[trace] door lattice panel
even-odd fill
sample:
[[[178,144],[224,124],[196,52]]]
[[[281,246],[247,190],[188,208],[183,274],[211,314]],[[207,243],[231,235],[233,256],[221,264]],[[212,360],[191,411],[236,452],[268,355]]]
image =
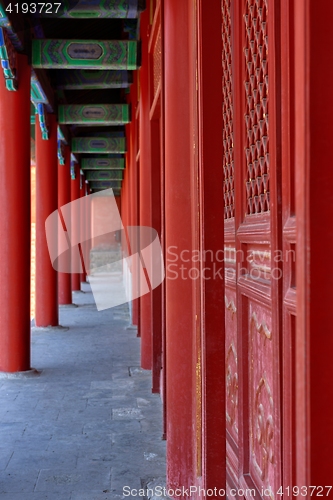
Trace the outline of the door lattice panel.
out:
[[[234,217],[234,170],[233,147],[233,113],[232,90],[232,68],[231,45],[231,27],[230,6],[231,0],[222,0],[221,4],[222,12],[222,41],[223,45],[222,54],[222,61],[223,75],[222,79],[223,99],[223,159],[224,181],[223,192],[224,190],[224,212],[225,220]]]
[[[268,109],[268,45],[267,22],[267,0],[247,0],[244,14],[245,32],[245,43],[244,52],[246,68],[245,72],[246,78],[245,83],[246,105],[245,122],[247,138],[245,151],[247,171],[246,178],[246,194],[247,201],[246,214],[250,215],[270,211],[269,180],[269,132]]]

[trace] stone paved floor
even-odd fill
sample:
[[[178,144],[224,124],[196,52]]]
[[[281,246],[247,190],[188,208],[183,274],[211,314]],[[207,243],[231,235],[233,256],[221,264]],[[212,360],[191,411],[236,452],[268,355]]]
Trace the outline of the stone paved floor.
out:
[[[127,305],[97,313],[88,285],[84,285],[85,293],[77,293],[74,300],[80,306],[76,308],[61,308],[61,323],[69,330],[51,329],[47,330],[32,329],[32,366],[41,371],[40,375],[16,379],[0,379],[0,500],[103,500],[129,498],[134,496],[123,496],[125,485],[139,490],[145,482],[165,475],[165,443],[162,439],[162,408],[159,396],[151,394],[151,374],[139,369],[140,341],[136,336],[136,331],[126,329],[128,322]]]

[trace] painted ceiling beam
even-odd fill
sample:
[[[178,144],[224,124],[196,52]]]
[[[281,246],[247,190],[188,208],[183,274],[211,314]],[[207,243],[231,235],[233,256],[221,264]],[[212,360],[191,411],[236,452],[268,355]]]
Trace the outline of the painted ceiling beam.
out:
[[[140,42],[124,40],[110,40],[106,41],[88,40],[80,40],[36,39],[32,41],[32,67],[39,68],[57,69],[61,68],[70,69],[93,69],[116,70],[136,70],[140,65],[141,53]]]
[[[131,114],[130,106],[127,104],[61,104],[58,108],[59,124],[86,125],[101,125],[105,126],[110,125],[123,125],[131,121]]]
[[[8,36],[6,29],[0,27],[0,53],[1,67],[2,67],[5,80],[6,89],[10,91],[15,91],[18,89],[17,70],[17,62],[16,51],[11,41]]]
[[[53,112],[55,107],[54,102],[54,93],[48,79],[43,70],[36,70],[32,69],[31,78],[31,101],[36,107],[40,104],[44,104],[48,112]]]
[[[58,135],[59,139],[65,143],[65,144],[69,144],[70,140],[70,136],[69,134],[68,127],[67,127],[63,125],[58,125]]]
[[[116,180],[120,181],[123,180],[123,171],[121,170],[96,170],[91,171],[87,170],[89,171],[85,171],[85,176],[88,181],[103,181],[112,180],[116,181]]]
[[[121,189],[121,187],[122,181],[111,181],[107,180],[109,181],[89,181],[89,184],[92,189],[111,189],[109,188]]]
[[[73,151],[71,153],[71,162],[74,163],[78,163],[78,160]]]
[[[128,88],[133,81],[133,77],[132,72],[125,70],[112,70],[108,71],[102,70],[83,70],[85,69],[73,71],[69,70],[61,70],[57,72],[57,88],[63,90],[101,89],[124,88]]]
[[[81,162],[81,166],[82,170],[124,170],[125,166],[125,162],[124,158],[105,158],[102,157],[98,158],[82,158]]]
[[[40,17],[54,17],[74,19],[96,19],[107,18],[130,19],[137,18],[143,10],[145,10],[145,0],[63,0],[57,12],[55,12],[56,6],[52,10],[52,14],[45,9],[35,14]]]
[[[59,124],[93,125],[101,125],[105,126],[112,125],[120,125],[130,123],[130,106],[127,104],[81,104],[79,105],[59,105],[58,112]]]
[[[72,153],[100,153],[104,154],[111,153],[126,153],[126,139],[123,137],[108,138],[100,137],[77,137],[72,139]]]

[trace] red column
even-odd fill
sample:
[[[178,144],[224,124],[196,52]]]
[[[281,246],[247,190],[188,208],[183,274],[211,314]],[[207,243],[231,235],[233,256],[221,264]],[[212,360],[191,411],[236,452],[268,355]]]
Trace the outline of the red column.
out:
[[[18,55],[19,90],[15,92],[8,91],[5,87],[5,81],[2,74],[0,80],[0,167],[2,184],[3,188],[0,199],[0,232],[3,242],[0,248],[0,273],[1,277],[0,298],[0,371],[8,372],[23,371],[30,369],[30,233],[31,229],[30,212],[30,85],[31,71],[25,56]]]
[[[67,145],[65,148],[65,165],[58,164],[58,205],[59,209],[71,201],[70,176],[70,158],[71,154],[70,149]],[[58,272],[58,290],[59,304],[63,305],[72,304],[71,275],[68,271],[64,273]],[[70,254],[68,251],[64,256],[66,262],[65,264],[69,272],[71,263]]]
[[[91,241],[90,237],[91,233],[91,207],[90,200],[86,205],[86,214],[85,212],[86,220],[86,224],[85,231],[86,229],[87,240],[85,246],[85,259],[86,273],[89,273],[90,269],[90,259]],[[86,196],[90,196],[90,190],[89,186],[86,182],[85,185],[85,190]],[[87,277],[86,275],[86,279],[87,281]]]
[[[161,233],[162,228],[161,225],[162,204],[161,193],[161,152],[162,148],[161,139],[161,118],[151,121],[151,213],[151,227],[158,232],[163,246],[163,239]],[[163,389],[163,383],[161,379],[162,361],[162,350],[163,346],[162,331],[162,298],[163,284],[152,290],[151,297],[152,337],[152,391],[156,393]]]
[[[165,38],[164,43],[165,69],[165,227],[167,260],[166,279],[166,322],[167,402],[167,477],[170,488],[194,485],[194,468],[193,401],[192,372],[193,362],[192,355],[196,329],[193,290],[193,281],[188,277],[191,262],[186,262],[191,254],[194,234],[191,206],[191,187],[194,183],[193,174],[194,169],[193,158],[193,89],[194,83],[191,68],[191,61],[193,54],[190,44],[189,22],[190,0],[166,0],[164,4]],[[170,256],[168,249],[179,257],[175,267],[168,267],[175,258]]]
[[[85,235],[85,229],[86,221],[85,206],[83,203],[80,212],[80,227],[81,239],[83,242]],[[84,174],[80,174],[81,181],[80,190],[80,198],[84,198],[86,189],[85,184],[85,178]],[[81,274],[80,279],[81,282],[86,282],[86,277],[85,268]],[[84,241],[81,245],[82,245],[82,251],[84,251],[85,245]]]
[[[220,63],[222,50],[221,23],[221,5],[219,1],[208,2],[200,0],[198,4],[199,10],[198,43],[199,48],[198,80],[200,121],[199,125],[199,149],[201,179],[200,188],[203,250],[209,250],[215,257],[201,263],[205,270],[201,296],[202,320],[201,344],[203,365],[202,374],[203,379],[202,414],[203,441],[202,476],[204,489],[226,489],[226,464],[225,361],[225,316],[224,282],[215,275],[216,269],[221,269],[223,263],[217,261],[217,257],[224,246],[224,204],[220,202],[223,198],[223,171],[220,167],[223,162],[223,151],[221,147],[221,132],[223,127],[222,108],[223,101],[222,84],[222,67]]]
[[[333,410],[333,366],[332,362],[333,338],[331,331],[333,322],[332,293],[333,259],[333,233],[332,229],[333,209],[332,187],[333,181],[332,157],[333,111],[333,96],[330,88],[333,75],[333,68],[330,62],[333,39],[331,24],[333,13],[333,3],[329,0],[320,1],[320,6],[313,0],[296,0],[295,5],[295,132],[295,170],[297,234],[296,256],[297,312],[295,347],[296,377],[295,400],[296,424],[295,428],[296,448],[296,486],[314,485],[307,489],[307,499],[314,495],[328,495],[328,489],[321,490],[318,486],[326,486],[332,484]]]
[[[150,140],[150,120],[149,113],[150,109],[149,88],[148,57],[148,42],[149,38],[148,25],[148,18],[149,12],[147,9],[141,16],[142,58],[142,65],[140,71],[140,122],[139,133],[140,155],[140,211],[139,215],[140,219],[140,226],[151,226],[151,163]],[[152,365],[152,294],[150,293],[141,297],[140,306],[140,322],[141,344],[141,366],[145,369],[151,369]]]
[[[137,161],[136,157],[137,153],[137,121],[136,117],[137,103],[137,73],[135,73],[133,85],[131,87],[131,92],[130,97],[132,113],[132,118],[129,129],[129,171],[130,183],[129,187],[130,205],[130,222],[131,226],[138,226],[138,182]],[[138,330],[140,330],[139,320],[140,308],[140,298],[136,298],[132,300],[132,324],[138,326]],[[132,289],[135,294],[140,287],[139,278],[139,274],[134,261],[132,269]]]
[[[57,153],[57,121],[55,115],[51,114],[48,116],[49,132],[49,140],[43,140],[38,118],[36,122],[36,314],[35,321],[37,327],[58,326],[58,279],[57,272],[52,266],[47,245],[45,227],[45,222],[48,216],[58,208],[58,176]]]
[[[79,198],[80,198],[80,168],[78,164],[75,164],[75,179],[71,179],[71,202]],[[72,210],[71,215],[73,223],[71,224],[72,235],[71,235],[73,239],[78,240],[78,235],[80,231],[80,216],[79,211],[75,205]],[[72,287],[72,291],[80,291],[81,287],[80,286],[80,277],[81,279],[80,273],[72,273],[71,278]],[[74,255],[72,255],[74,261]]]

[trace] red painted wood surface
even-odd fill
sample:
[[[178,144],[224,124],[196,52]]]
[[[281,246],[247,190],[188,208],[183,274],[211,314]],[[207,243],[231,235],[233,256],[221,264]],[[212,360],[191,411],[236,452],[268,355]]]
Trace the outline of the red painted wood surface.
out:
[[[81,207],[80,214],[80,229],[81,241],[82,241],[81,245],[82,255],[86,254],[85,253],[85,242],[86,220],[86,210],[85,203],[83,202]],[[81,173],[80,198],[83,198],[85,195],[85,175]],[[80,279],[81,283],[86,281],[86,270],[84,266],[83,272],[81,274]]]
[[[131,104],[132,122],[128,125],[126,135],[128,143],[127,163],[128,173],[129,215],[129,226],[138,226],[139,220],[139,213],[138,209],[139,197],[139,182],[137,154],[138,154],[137,119],[138,93],[138,76],[135,71],[128,102]],[[138,333],[141,334],[140,327],[140,298],[134,298],[132,301],[132,324],[138,326]],[[138,272],[135,261],[131,273],[133,296],[136,296],[140,286]],[[150,349],[145,350],[145,342],[141,347],[142,357],[144,351],[150,358],[145,366],[150,368],[151,358]]]
[[[162,1],[150,4],[150,33],[148,49],[149,53],[149,96],[151,148],[151,159],[152,163],[151,176],[152,187],[151,192],[151,202],[152,206],[151,219],[151,225],[159,233],[164,259],[166,258],[165,232],[165,163],[164,156],[165,150],[164,137],[164,27]],[[152,291],[152,301],[153,355],[153,392],[160,392],[163,406],[163,438],[166,439],[167,428],[166,424],[167,416],[166,371],[166,285],[164,280],[161,285]]]
[[[179,257],[182,251],[192,251],[196,228],[192,226],[193,207],[191,197],[191,189],[195,180],[192,134],[193,128],[193,97],[195,81],[190,62],[194,50],[192,34],[189,28],[191,1],[168,0],[164,3],[165,109],[165,228],[167,256],[166,265],[166,330],[167,450],[167,478],[170,488],[194,485],[195,475],[195,432],[193,428],[193,409],[196,399],[193,384],[193,350],[195,339],[192,332],[196,330],[195,321],[195,302],[193,296],[194,287],[192,279],[182,279],[180,264],[187,273],[191,268],[191,262],[179,262],[175,270],[177,274],[172,274],[168,265],[171,259],[168,250],[173,249]]]
[[[85,198],[86,202],[85,203],[85,207],[84,211],[85,213],[85,229],[86,241],[84,242],[82,247],[84,255],[84,262],[85,264],[86,274],[85,278],[88,282],[88,277],[90,273],[90,252],[92,247],[91,234],[91,198]],[[90,195],[90,190],[89,185],[85,182],[85,195],[86,197]]]
[[[282,377],[283,413],[282,432],[283,440],[282,444],[283,450],[283,487],[296,485],[296,381],[295,350],[296,318],[296,225],[295,198],[295,72],[294,65],[295,61],[294,46],[294,3],[284,0],[281,4],[281,128],[282,154],[282,228],[283,270],[283,303],[282,308],[283,318],[282,341]]]
[[[164,144],[162,118],[163,114],[163,68],[164,64],[163,49],[162,16],[161,2],[158,2],[152,17],[152,25],[150,31],[149,43],[147,47],[149,67],[147,73],[149,80],[148,108],[149,132],[151,143],[151,193],[150,197],[151,207],[150,226],[158,232],[165,256],[164,237],[162,233],[162,180],[164,165]],[[162,300],[165,283],[151,291],[152,306],[152,330],[153,334],[152,343],[153,369],[152,378],[153,392],[160,392],[162,397],[164,412],[164,416],[166,411],[166,393],[164,380],[166,376],[165,363],[165,323],[163,319],[163,305]],[[165,434],[165,424],[163,433]]]
[[[43,141],[38,118],[36,121],[36,306],[35,321],[37,327],[58,326],[58,277],[57,272],[53,267],[50,258],[46,239],[45,222],[48,216],[58,209],[58,173],[57,150],[57,120],[55,115],[51,114],[48,116],[49,126],[49,139]]]
[[[333,68],[330,63],[333,34],[330,21],[333,14],[333,3],[327,0],[323,0],[320,5],[312,0],[295,1],[294,25],[295,39],[295,161],[297,232],[296,248],[297,254],[296,272],[297,292],[297,317],[295,346],[296,356],[296,484],[323,486],[332,484],[333,396],[333,366],[332,362],[333,342],[331,327],[333,320],[333,311],[331,297],[331,287],[333,271],[332,249],[333,243],[332,221],[333,213],[332,192],[333,170],[331,166],[333,97],[328,88],[333,76]],[[327,494],[317,490],[315,494]]]
[[[202,259],[200,273],[200,305],[201,314],[200,336],[197,350],[202,348],[201,360],[198,351],[197,358],[202,364],[202,470],[197,470],[203,477],[203,485],[205,489],[225,489],[226,479],[226,440],[225,417],[225,389],[224,376],[225,372],[224,283],[224,263],[220,257],[223,250],[224,240],[223,228],[224,220],[224,208],[221,202],[223,194],[223,155],[221,129],[223,131],[223,120],[222,67],[220,63],[222,48],[221,29],[222,15],[220,1],[207,2],[200,0],[198,12],[198,86],[199,110],[198,114],[199,152],[199,180],[198,193],[200,216],[200,246],[202,255],[214,256]]]
[[[65,165],[60,165],[58,161],[58,209],[71,202],[71,195],[70,161],[71,153],[69,147],[65,145]],[[58,290],[59,304],[63,305],[66,304],[72,304],[71,274],[70,272],[64,273],[58,272]],[[70,257],[70,253],[68,252],[61,258],[66,260],[66,265],[69,272],[71,263]]]
[[[281,451],[281,382],[280,378],[281,340],[282,259],[276,260],[277,252],[281,251],[281,205],[280,70],[279,66],[280,48],[279,4],[273,0],[256,2],[245,0],[239,2],[223,2],[222,6],[229,17],[229,27],[224,23],[224,37],[229,29],[232,36],[224,39],[224,61],[230,58],[231,72],[227,64],[224,68],[224,91],[232,79],[232,97],[225,91],[224,96],[229,128],[229,149],[224,146],[225,164],[225,226],[227,246],[226,317],[226,345],[227,467],[228,487],[255,488],[255,497],[262,495],[262,488],[271,488],[275,493],[282,484]],[[233,240],[233,215],[235,223],[235,247]]]
[[[152,144],[151,145],[152,165],[151,180],[152,184],[151,197],[152,210],[151,215],[151,227],[156,231],[161,239],[161,186],[160,182],[161,172],[161,158],[162,142],[160,120],[153,119],[150,124]],[[162,290],[163,286],[160,285],[151,291],[152,311],[152,326],[153,332],[152,347],[153,369],[152,378],[153,392],[158,393],[161,389],[162,363],[163,353],[162,330]]]
[[[80,225],[80,214],[79,207],[74,203],[71,210],[71,220],[76,222],[71,224],[71,238],[76,241],[79,241]],[[75,172],[75,179],[71,179],[71,200],[72,202],[80,198],[80,168],[78,164],[74,164]],[[74,272],[76,273],[72,273],[71,278],[72,291],[81,291],[81,278],[80,273]],[[75,262],[77,254],[76,253],[77,249],[73,246],[72,258],[72,262]]]
[[[140,219],[140,226],[151,227],[151,146],[149,122],[149,94],[148,41],[149,33],[148,29],[149,13],[147,9],[142,15],[140,21],[140,25],[142,44],[142,64],[139,77],[140,95],[139,130],[138,134],[140,158],[139,165],[139,174],[140,180],[139,185],[140,193],[139,197],[140,201],[139,215]],[[141,343],[141,366],[149,370],[152,366],[152,293],[144,294],[140,299],[140,321]],[[153,371],[153,387],[154,385],[154,369]]]
[[[30,84],[31,72],[26,56],[18,55],[19,87],[18,92],[9,92],[5,87],[5,79],[0,77],[0,165],[3,188],[0,200],[0,232],[3,243],[1,247],[0,269],[2,280],[2,285],[0,291],[0,371],[9,372],[30,370],[30,226]]]

